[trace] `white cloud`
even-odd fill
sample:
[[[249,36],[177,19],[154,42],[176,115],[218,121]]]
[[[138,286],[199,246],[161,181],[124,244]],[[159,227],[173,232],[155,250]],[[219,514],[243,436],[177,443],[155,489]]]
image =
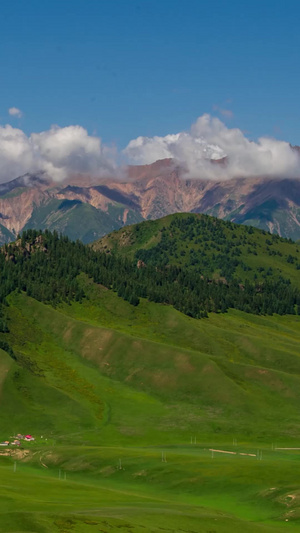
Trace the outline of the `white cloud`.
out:
[[[189,176],[207,179],[228,179],[234,177],[250,177],[261,176],[284,177],[300,177],[300,158],[296,151],[292,150],[289,143],[269,138],[260,138],[257,142],[253,142],[246,138],[242,131],[236,128],[229,128],[217,118],[206,114],[198,118],[189,131],[163,137],[139,137],[128,144],[124,151],[125,155],[133,162],[143,164],[148,164],[159,158],[174,158],[187,166]],[[212,165],[210,159],[220,159],[227,156],[227,165]]]
[[[102,144],[100,139],[89,135],[85,129],[79,126],[72,126],[61,128],[54,126],[50,130],[39,133],[32,133],[29,137],[20,129],[7,125],[0,128],[0,183],[8,181],[26,173],[44,171],[54,180],[61,180],[74,173],[98,177],[104,174],[111,175],[115,168],[115,159],[116,155],[114,150]]]
[[[15,107],[12,107],[8,109],[8,111],[9,115],[19,118],[21,118],[23,116],[23,112],[19,109]]]
[[[250,141],[240,129],[228,127],[218,119],[206,114],[198,118],[189,131],[166,135],[165,137],[139,137],[131,141],[123,152],[130,162],[142,164],[149,164],[159,159],[172,158],[183,164],[187,171],[189,177],[220,180],[235,177],[252,177],[259,176],[282,177],[300,177],[300,154],[292,149],[288,143],[269,138],[261,138],[254,142]],[[8,125],[0,127],[0,184],[26,173],[44,171],[53,179],[59,181],[73,174],[80,174],[97,178],[121,175],[121,170],[116,167],[118,155],[115,150],[103,144],[99,137],[92,136],[81,126],[70,126],[63,128],[55,126],[46,131],[27,136],[22,130]],[[226,165],[212,164],[211,160],[219,160],[226,157]]]
[[[0,182],[8,181],[21,175],[29,171],[37,170],[37,166],[38,162],[35,155],[30,139],[26,136],[24,132],[9,125],[2,127],[0,125]]]
[[[60,180],[73,173],[84,174],[88,174],[92,176],[98,176],[107,171],[111,172],[115,168],[114,151],[102,145],[100,138],[89,136],[86,130],[80,126],[72,126],[61,128],[54,126],[49,130],[37,134],[33,133],[31,139],[35,150],[41,157],[43,168],[53,179]]]

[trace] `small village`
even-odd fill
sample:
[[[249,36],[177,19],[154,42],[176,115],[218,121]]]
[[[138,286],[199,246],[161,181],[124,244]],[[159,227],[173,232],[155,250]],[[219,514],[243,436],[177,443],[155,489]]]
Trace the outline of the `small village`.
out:
[[[34,441],[35,439],[32,435],[28,434],[28,435],[17,434],[16,436],[10,437],[13,440],[9,441],[8,440],[6,441],[0,442],[0,446],[5,447],[11,445],[15,446],[19,446],[21,445],[21,441],[25,441],[27,442]]]

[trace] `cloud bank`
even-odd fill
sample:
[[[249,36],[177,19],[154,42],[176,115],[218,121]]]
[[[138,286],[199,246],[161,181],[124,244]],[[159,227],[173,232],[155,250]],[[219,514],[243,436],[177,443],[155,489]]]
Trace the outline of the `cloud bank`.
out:
[[[162,137],[139,137],[131,141],[123,152],[133,162],[140,164],[149,164],[157,159],[172,158],[184,164],[187,169],[187,175],[193,178],[212,179],[219,180],[237,177],[255,177],[259,176],[276,177],[300,177],[300,157],[296,150],[293,150],[289,143],[271,138],[263,137],[254,142],[246,138],[242,131],[236,128],[228,128],[222,121],[207,114],[203,114],[192,126],[189,132],[175,134]],[[226,164],[212,164],[211,160],[218,160],[226,157]]]
[[[72,174],[85,174],[94,177],[99,177],[104,174],[111,174],[116,167],[114,150],[102,144],[100,138],[89,136],[86,130],[80,126],[72,126],[61,128],[54,126],[50,130],[39,133],[32,133],[29,137],[20,129],[8,125],[0,127],[0,184],[27,173],[45,171],[53,180],[60,181]]]
[[[33,145],[34,150],[38,155],[45,171],[55,180],[62,180],[70,174],[87,174],[95,177],[103,175],[105,173],[111,173],[115,168],[115,155],[113,150],[102,144],[100,138],[88,135],[87,131],[83,127],[77,126],[72,126],[61,128],[56,126],[47,131],[31,135],[30,139]]]
[[[205,114],[197,119],[189,131],[166,135],[165,137],[139,137],[130,141],[121,154],[102,143],[100,138],[89,135],[86,129],[77,125],[62,128],[55,126],[44,132],[27,135],[21,130],[10,125],[0,126],[0,183],[9,181],[23,174],[44,171],[52,180],[61,181],[72,174],[88,175],[93,178],[122,176],[122,170],[117,164],[118,159],[125,158],[127,164],[150,164],[159,159],[172,158],[181,164],[186,170],[186,176],[192,178],[221,180],[239,177],[254,177],[258,176],[275,177],[300,177],[300,151],[295,150],[286,142],[264,137],[252,142],[238,128],[229,128],[220,120]],[[223,159],[223,164],[215,163]]]

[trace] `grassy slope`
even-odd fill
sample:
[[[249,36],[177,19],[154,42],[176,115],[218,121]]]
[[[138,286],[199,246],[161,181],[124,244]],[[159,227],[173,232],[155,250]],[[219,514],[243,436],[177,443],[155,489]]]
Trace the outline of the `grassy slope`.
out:
[[[258,505],[259,522],[256,520],[250,506],[239,509],[240,517],[233,517],[230,499],[224,493],[216,492],[226,510],[217,510],[212,496],[204,498],[206,508],[199,504],[202,496],[190,494],[184,497],[165,487],[171,484],[165,480],[183,474],[177,470],[177,465],[195,467],[195,463],[182,455],[171,455],[171,464],[164,465],[146,451],[142,457],[133,460],[125,459],[125,466],[121,471],[116,468],[117,456],[123,450],[115,450],[114,454],[98,456],[98,475],[86,475],[70,471],[68,463],[63,464],[61,481],[58,477],[58,468],[54,469],[31,468],[19,462],[16,473],[12,474],[12,464],[8,465],[6,461],[0,468],[2,487],[2,496],[0,504],[1,521],[0,528],[1,532],[23,531],[49,533],[55,531],[62,533],[69,531],[76,533],[95,531],[130,532],[134,533],[166,531],[170,533],[175,531],[205,533],[229,533],[233,531],[264,532],[294,530],[286,527],[286,523],[277,524],[272,520],[281,505],[270,504],[267,511],[260,510]],[[155,488],[144,488],[144,473],[140,473],[141,465],[151,470],[152,465],[153,476],[162,480]],[[207,467],[209,462],[201,460],[197,465],[199,469]],[[226,474],[230,475],[232,467],[225,462]],[[224,467],[217,459],[213,470]],[[89,460],[94,451],[84,450]],[[22,486],[23,492],[16,491],[16,486]],[[107,478],[107,472],[114,473]],[[63,480],[65,471],[67,479]],[[129,483],[126,478],[131,478]]]
[[[66,395],[64,404],[66,421],[52,421],[52,427],[59,425],[56,434],[69,433],[62,429],[66,423],[73,432],[73,424],[78,424],[84,428],[101,427],[103,418],[109,415],[110,423],[101,430],[101,443],[130,443],[133,433],[137,444],[149,444],[150,433],[153,444],[176,441],[185,442],[191,431],[201,431],[202,436],[239,434],[252,437],[297,438],[300,430],[300,415],[298,411],[300,396],[299,317],[269,318],[254,317],[233,311],[226,315],[212,315],[209,320],[196,321],[168,307],[143,301],[138,308],[134,308],[111,292],[90,285],[90,299],[82,305],[65,306],[56,311],[22,295],[14,296],[9,312],[11,316],[9,339],[23,363],[24,378],[13,375],[12,385],[30,378],[44,390],[45,381],[51,388],[51,407],[61,403],[60,394]],[[44,416],[42,408],[43,428],[49,427],[48,416]],[[40,394],[38,390],[32,403],[35,407]],[[27,386],[29,398],[34,394],[34,389]],[[48,405],[49,392],[41,396]],[[41,423],[36,412],[32,419]],[[142,425],[145,415],[148,419],[147,426]],[[19,407],[20,421],[23,416]]]
[[[225,315],[212,315],[209,320],[196,321],[168,307],[142,301],[138,308],[134,308],[110,291],[97,287],[82,276],[82,282],[89,291],[89,299],[82,304],[64,305],[55,310],[21,294],[10,297],[8,337],[21,364],[20,366],[0,350],[1,384],[0,438],[4,440],[16,432],[32,432],[38,437],[36,443],[28,445],[29,455],[18,462],[16,477],[23,493],[17,492],[11,475],[14,457],[0,457],[2,488],[0,531],[53,531],[53,523],[58,531],[93,531],[93,522],[105,531],[158,531],[161,526],[172,532],[178,527],[184,531],[254,531],[250,521],[255,521],[255,531],[274,531],[275,519],[298,518],[299,492],[297,475],[299,460],[298,452],[273,452],[270,446],[297,446],[300,427],[299,403],[300,358],[300,317],[256,317],[233,311]],[[215,456],[213,463],[207,445],[229,450],[256,453],[257,447],[263,450],[264,459]],[[58,483],[58,468],[67,472],[67,482],[62,488]],[[167,463],[161,463],[161,451],[167,452]],[[239,439],[239,447],[232,447],[232,437]],[[190,446],[191,435],[197,438],[197,445]],[[122,462],[122,471],[118,470],[119,458]],[[12,515],[17,506],[19,513]]]
[[[297,268],[300,263],[300,245],[253,228],[253,234],[248,234],[248,227],[232,223],[233,229],[226,227],[226,223],[220,220],[211,218],[204,215],[176,214],[154,221],[148,221],[121,229],[106,236],[93,244],[93,248],[105,251],[112,251],[122,256],[134,258],[139,249],[153,249],[161,242],[163,227],[171,245],[168,254],[169,263],[191,268],[190,263],[192,248],[199,257],[200,252],[205,251],[206,259],[218,254],[224,253],[228,244],[232,245],[230,253],[236,250],[241,254],[236,257],[252,270],[245,271],[238,265],[235,274],[242,280],[253,279],[256,274],[258,280],[263,278],[270,267],[273,269],[272,276],[282,276],[289,279],[299,287],[300,283],[300,272]],[[220,246],[219,250],[215,249],[216,239],[209,231],[204,232],[195,230],[195,234],[191,237],[177,228],[170,230],[170,224],[176,219],[181,220],[194,218],[194,224],[190,224],[196,228],[197,220],[208,220],[213,226],[214,222],[221,230],[224,236],[224,241]],[[203,266],[203,274],[218,276],[219,270],[212,271]],[[287,261],[290,254],[294,258],[292,264]],[[202,268],[201,258],[197,266]]]
[[[17,187],[4,194],[0,194],[0,197],[3,199],[13,198],[18,196],[22,194],[27,188],[28,187]]]

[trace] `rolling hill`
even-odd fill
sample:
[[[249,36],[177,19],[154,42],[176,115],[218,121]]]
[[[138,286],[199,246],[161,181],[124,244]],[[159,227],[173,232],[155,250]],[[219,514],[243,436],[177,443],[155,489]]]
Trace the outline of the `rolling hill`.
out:
[[[254,228],[223,221],[206,215],[184,214],[171,215],[155,221],[148,221],[121,229],[106,236],[92,244],[92,249],[141,262],[145,266],[177,266],[214,279],[225,278],[237,278],[240,282],[279,278],[280,276],[291,280],[295,285],[300,286],[300,246],[293,241]]]

